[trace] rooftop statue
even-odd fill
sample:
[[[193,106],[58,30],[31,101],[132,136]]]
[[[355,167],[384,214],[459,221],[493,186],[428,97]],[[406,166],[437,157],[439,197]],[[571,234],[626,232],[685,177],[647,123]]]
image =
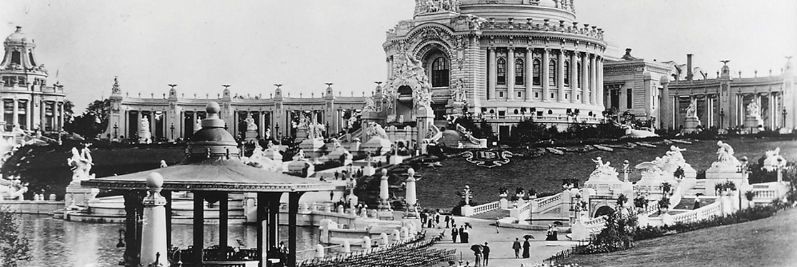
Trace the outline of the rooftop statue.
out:
[[[459,12],[459,0],[416,0],[415,16],[416,15],[446,11],[455,12]]]
[[[608,161],[604,163],[601,157],[598,157],[592,161],[596,163],[596,165],[595,170],[591,173],[590,178],[590,179],[595,176],[602,176],[617,177],[618,173],[615,168],[614,168],[610,166],[610,162]]]
[[[252,118],[251,113],[249,113],[244,121],[247,125],[247,131],[257,131],[258,127],[255,123],[255,120]]]

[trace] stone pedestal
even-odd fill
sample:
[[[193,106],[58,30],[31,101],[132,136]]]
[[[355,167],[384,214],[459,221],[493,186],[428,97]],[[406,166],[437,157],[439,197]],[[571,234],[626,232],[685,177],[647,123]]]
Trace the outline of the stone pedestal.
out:
[[[168,260],[166,236],[167,232],[166,225],[166,216],[165,209],[166,199],[160,193],[163,182],[163,177],[159,174],[153,172],[147,180],[147,184],[150,194],[143,201],[143,219],[141,236],[140,259],[141,264],[145,266],[168,266]]]
[[[64,200],[65,202],[65,207],[68,209],[76,209],[89,207],[88,206],[89,201],[94,199],[97,194],[99,193],[99,189],[95,188],[91,188],[80,185],[79,181],[74,181],[67,186]]]
[[[301,142],[299,146],[304,152],[306,157],[313,160],[315,162],[321,155],[321,149],[324,145],[323,139],[319,138],[314,138],[312,139],[306,139]]]
[[[314,165],[310,162],[306,160],[296,160],[288,163],[288,173],[292,175],[301,177],[305,178],[309,177],[314,174]]]
[[[746,116],[744,122],[744,126],[745,130],[752,134],[756,133],[760,131],[760,127],[764,124],[761,118],[756,116]]]
[[[138,142],[141,144],[147,144],[152,143],[152,137],[150,132],[145,130],[139,130],[138,133],[139,139],[138,137]]]
[[[701,121],[696,117],[686,117],[684,123],[684,133],[692,133],[697,131],[699,125],[700,126],[701,125]]]
[[[705,188],[704,194],[707,196],[716,196],[715,185],[724,183],[728,181],[733,182],[738,190],[740,188],[745,188],[749,185],[748,180],[741,172],[738,172],[737,168],[717,168],[713,166],[706,171]]]
[[[256,130],[247,130],[245,133],[245,142],[257,142],[257,138],[258,134]]]

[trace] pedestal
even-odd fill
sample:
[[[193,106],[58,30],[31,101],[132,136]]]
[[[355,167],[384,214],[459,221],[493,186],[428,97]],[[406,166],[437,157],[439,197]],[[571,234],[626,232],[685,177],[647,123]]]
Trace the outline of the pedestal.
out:
[[[684,133],[688,133],[686,134],[692,133],[697,131],[699,125],[700,126],[701,125],[701,121],[696,117],[687,117],[685,118],[684,127]]]
[[[245,132],[245,142],[257,142],[257,138],[258,134],[256,130],[249,130]]]
[[[763,125],[763,121],[760,117],[752,116],[746,116],[744,122],[744,126],[745,130],[752,134],[758,133],[760,131],[760,127]]]
[[[309,177],[314,174],[314,166],[311,162],[304,160],[300,160],[298,161],[293,161],[288,164],[288,172],[289,174],[305,178]]]
[[[319,138],[312,139],[306,139],[302,141],[298,146],[304,151],[305,155],[308,159],[312,159],[314,161],[318,159],[321,155],[320,150],[324,145],[323,139]]]
[[[85,187],[74,181],[67,186],[64,200],[65,202],[65,207],[68,209],[87,208],[89,201],[94,199],[97,194],[98,194],[100,189],[94,188]]]

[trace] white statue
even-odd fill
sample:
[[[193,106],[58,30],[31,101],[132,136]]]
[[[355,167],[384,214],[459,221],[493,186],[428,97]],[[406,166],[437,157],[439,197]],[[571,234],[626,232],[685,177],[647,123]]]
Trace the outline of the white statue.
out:
[[[760,107],[757,103],[756,101],[753,101],[749,104],[748,104],[746,108],[747,114],[748,117],[752,117],[759,118],[760,116]]]
[[[464,94],[465,94],[463,81],[461,78],[456,81],[455,85],[451,90],[451,96],[453,101],[456,102],[464,102],[465,99]]]
[[[67,163],[70,167],[73,172],[72,182],[79,181],[91,179],[94,177],[90,174],[91,166],[93,163],[92,158],[88,149],[89,148],[84,148],[82,154],[78,150],[77,148],[73,147],[71,151],[73,156],[67,159]]]
[[[787,162],[785,158],[780,155],[779,156],[780,148],[778,147],[773,150],[765,152],[766,156],[762,168],[767,171],[774,171],[781,167],[785,167]]]
[[[373,122],[369,122],[368,126],[366,130],[366,134],[369,136],[378,136],[384,139],[389,139],[388,135],[382,127],[382,126],[377,123]]]
[[[258,127],[255,123],[254,119],[252,118],[251,113],[249,113],[244,121],[244,123],[245,121],[247,126],[246,127],[247,131],[257,131]]]
[[[718,140],[717,144],[719,147],[717,153],[718,157],[718,161],[723,162],[736,161],[736,158],[732,155],[734,155],[734,151],[732,147],[728,144]]]
[[[364,112],[377,112],[377,110],[374,99],[371,97],[366,97],[365,100],[365,105],[363,109],[361,110]]]
[[[686,110],[686,117],[689,118],[697,118],[697,109],[696,100],[693,99],[690,103]]]
[[[198,131],[202,129],[201,119],[197,118],[194,126],[194,133],[196,133]]]

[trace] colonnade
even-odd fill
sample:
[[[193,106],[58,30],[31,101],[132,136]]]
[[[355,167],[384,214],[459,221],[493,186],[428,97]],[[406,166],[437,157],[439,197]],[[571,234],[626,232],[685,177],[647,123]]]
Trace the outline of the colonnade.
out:
[[[40,100],[37,105],[29,99],[3,99],[3,114],[0,118],[0,124],[5,124],[5,130],[11,130],[15,125],[28,130],[39,128],[45,131],[58,131],[62,129],[64,124],[64,102],[53,100]],[[49,107],[53,109],[48,111]]]
[[[487,100],[528,101],[535,101],[539,99],[544,102],[574,103],[599,105],[599,103],[604,103],[604,97],[602,93],[596,93],[602,88],[603,80],[603,59],[601,55],[585,52],[560,49],[525,47],[527,48],[505,47],[488,47],[488,87]],[[517,64],[522,64],[523,74],[515,73],[518,68]],[[499,95],[498,91],[505,88],[507,92],[506,96]],[[542,95],[537,97],[534,89],[541,90]],[[516,82],[516,77],[522,77],[523,83]],[[504,80],[499,83],[498,76],[503,76]],[[517,91],[520,87],[523,91]]]
[[[767,92],[765,93],[739,93],[732,96],[734,98],[730,102],[732,110],[725,110],[721,105],[721,100],[717,94],[697,94],[685,96],[672,96],[671,108],[672,122],[676,129],[683,125],[684,117],[681,113],[693,100],[697,103],[697,112],[699,116],[703,126],[707,128],[713,127],[726,128],[740,126],[744,125],[744,121],[747,114],[747,106],[751,101],[755,101],[760,110],[759,111],[761,118],[764,122],[763,126],[772,129],[776,129],[784,126],[782,98],[783,96],[782,92]],[[683,105],[682,100],[687,100]]]

